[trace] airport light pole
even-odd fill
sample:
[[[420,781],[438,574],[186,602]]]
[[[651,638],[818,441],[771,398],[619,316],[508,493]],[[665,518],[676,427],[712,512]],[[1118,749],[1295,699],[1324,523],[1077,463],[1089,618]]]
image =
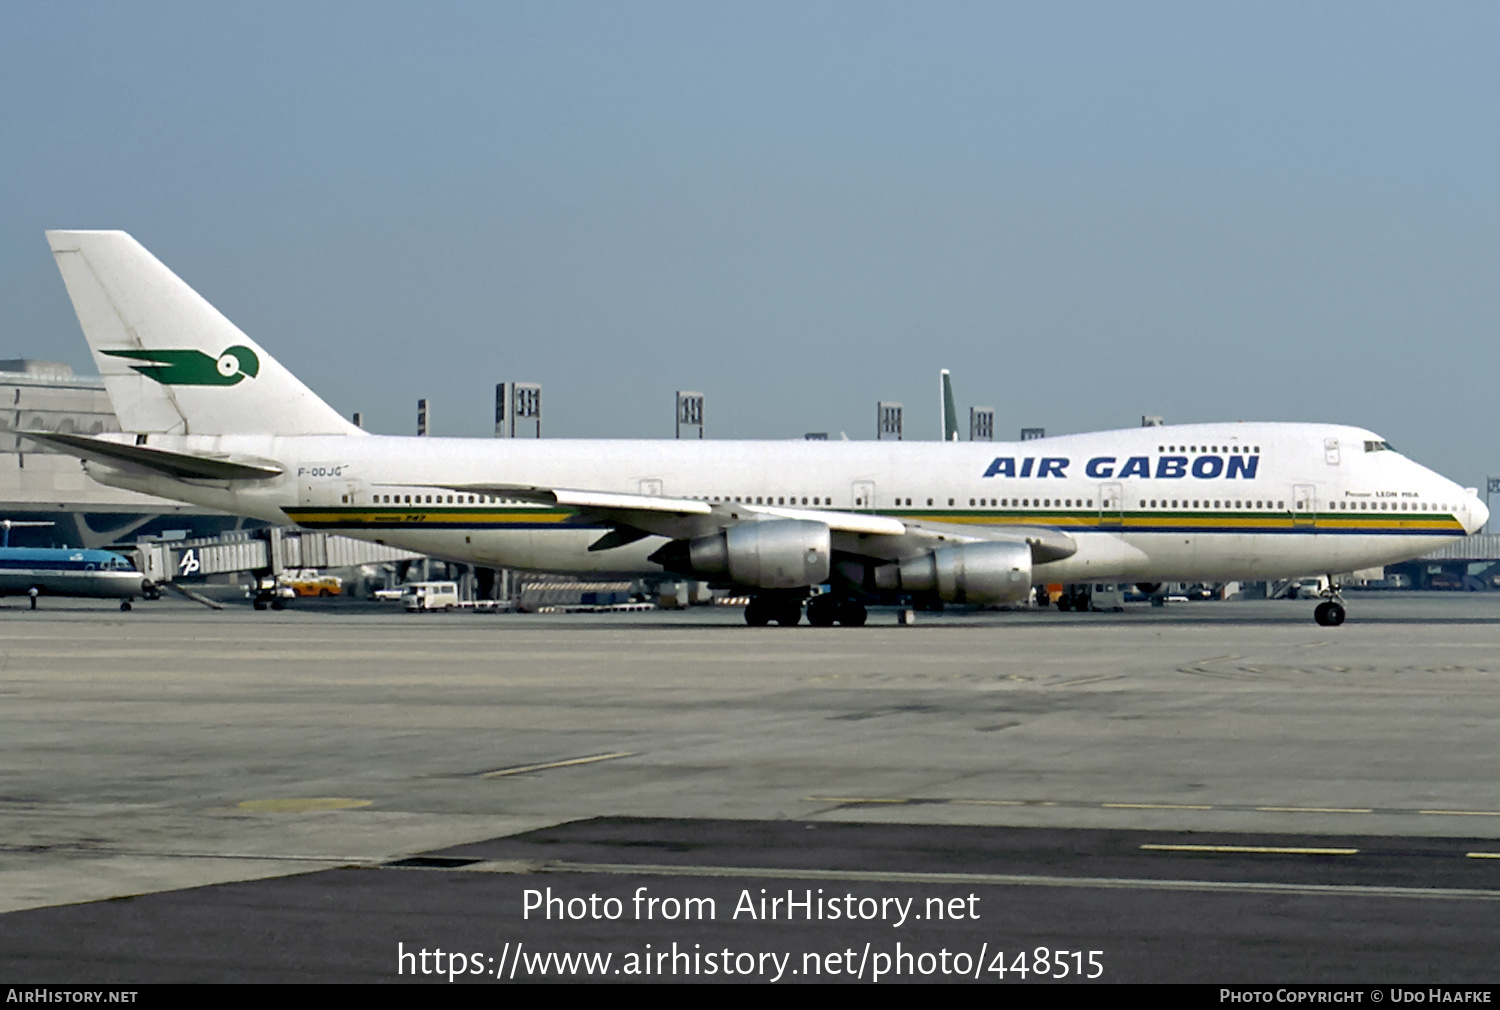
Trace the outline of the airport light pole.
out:
[[[535,383],[513,382],[502,382],[495,385],[494,438],[521,438],[520,422],[530,421],[535,424],[534,437],[540,438],[541,418],[541,386]]]
[[[970,441],[993,441],[994,433],[994,407],[970,407]]]
[[[903,408],[902,403],[882,401],[877,404],[877,440],[893,439],[898,441],[903,439]]]
[[[680,439],[683,427],[696,428],[698,439],[704,438],[704,395],[700,392],[678,390],[676,396],[676,425],[674,437]]]

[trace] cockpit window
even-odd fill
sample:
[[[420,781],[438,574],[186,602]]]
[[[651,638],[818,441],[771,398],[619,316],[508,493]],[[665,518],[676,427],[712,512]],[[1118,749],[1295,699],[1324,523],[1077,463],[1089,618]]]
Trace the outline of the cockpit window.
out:
[[[1364,447],[1366,452],[1395,451],[1392,445],[1383,440],[1365,440]]]

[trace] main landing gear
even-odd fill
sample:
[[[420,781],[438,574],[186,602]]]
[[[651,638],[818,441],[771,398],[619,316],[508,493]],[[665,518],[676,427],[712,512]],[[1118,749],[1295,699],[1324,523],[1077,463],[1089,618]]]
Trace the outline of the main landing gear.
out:
[[[1322,595],[1327,598],[1315,608],[1314,619],[1318,625],[1328,627],[1340,626],[1346,618],[1346,611],[1339,591],[1339,587],[1330,576],[1328,580],[1328,588],[1322,590]]]
[[[800,623],[802,615],[802,602],[800,596],[789,594],[760,594],[752,597],[745,609],[745,619],[748,626],[761,627],[774,622],[784,627],[791,627]]]
[[[763,593],[752,597],[745,610],[745,622],[751,626],[765,626],[773,622],[785,627],[796,626],[802,619],[803,600],[800,594]],[[808,623],[814,626],[826,627],[838,624],[848,627],[862,626],[866,623],[867,613],[865,606],[857,601],[839,598],[831,594],[822,594],[809,599],[806,606]]]
[[[838,624],[848,627],[864,626],[867,619],[867,610],[863,604],[853,600],[839,598],[830,594],[824,594],[812,598],[807,605],[807,614],[809,623],[815,626],[826,627]]]

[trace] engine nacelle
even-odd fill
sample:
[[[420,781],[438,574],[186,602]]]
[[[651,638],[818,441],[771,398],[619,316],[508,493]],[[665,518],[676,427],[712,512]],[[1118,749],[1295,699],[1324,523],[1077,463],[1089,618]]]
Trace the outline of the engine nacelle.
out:
[[[817,585],[828,581],[831,561],[831,533],[826,524],[810,520],[773,519],[739,524],[706,537],[669,544],[651,557],[664,567],[689,575],[726,578],[737,585],[763,589],[793,589]]]
[[[943,601],[987,605],[1022,601],[1029,596],[1032,579],[1032,556],[1030,546],[1022,542],[993,541],[941,547],[930,553],[877,568],[875,574],[877,588],[932,593]]]

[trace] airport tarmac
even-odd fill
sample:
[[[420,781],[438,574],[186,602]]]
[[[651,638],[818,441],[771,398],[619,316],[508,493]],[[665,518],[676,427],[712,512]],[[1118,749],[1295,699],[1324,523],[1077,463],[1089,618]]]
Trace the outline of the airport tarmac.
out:
[[[866,629],[745,628],[736,610],[586,615],[410,614],[336,603],[274,613],[161,600],[126,614],[91,600],[0,605],[0,979],[33,982],[318,978],[400,980],[396,949],[436,938],[491,957],[522,935],[577,945],[682,940],[681,924],[541,923],[520,919],[525,890],[619,895],[713,879],[722,910],[744,888],[856,887],[885,897],[979,894],[986,908],[1009,908],[1008,933],[965,920],[894,934],[889,926],[840,925],[842,946],[902,935],[920,942],[1004,942],[1074,951],[1110,947],[1105,980],[1292,981],[1494,981],[1492,924],[1500,893],[1500,743],[1500,595],[1357,594],[1343,628],[1315,626],[1309,601],[1131,605],[1124,614],[999,613],[924,615],[911,628],[878,611]],[[804,947],[814,940],[763,924],[748,945]]]

